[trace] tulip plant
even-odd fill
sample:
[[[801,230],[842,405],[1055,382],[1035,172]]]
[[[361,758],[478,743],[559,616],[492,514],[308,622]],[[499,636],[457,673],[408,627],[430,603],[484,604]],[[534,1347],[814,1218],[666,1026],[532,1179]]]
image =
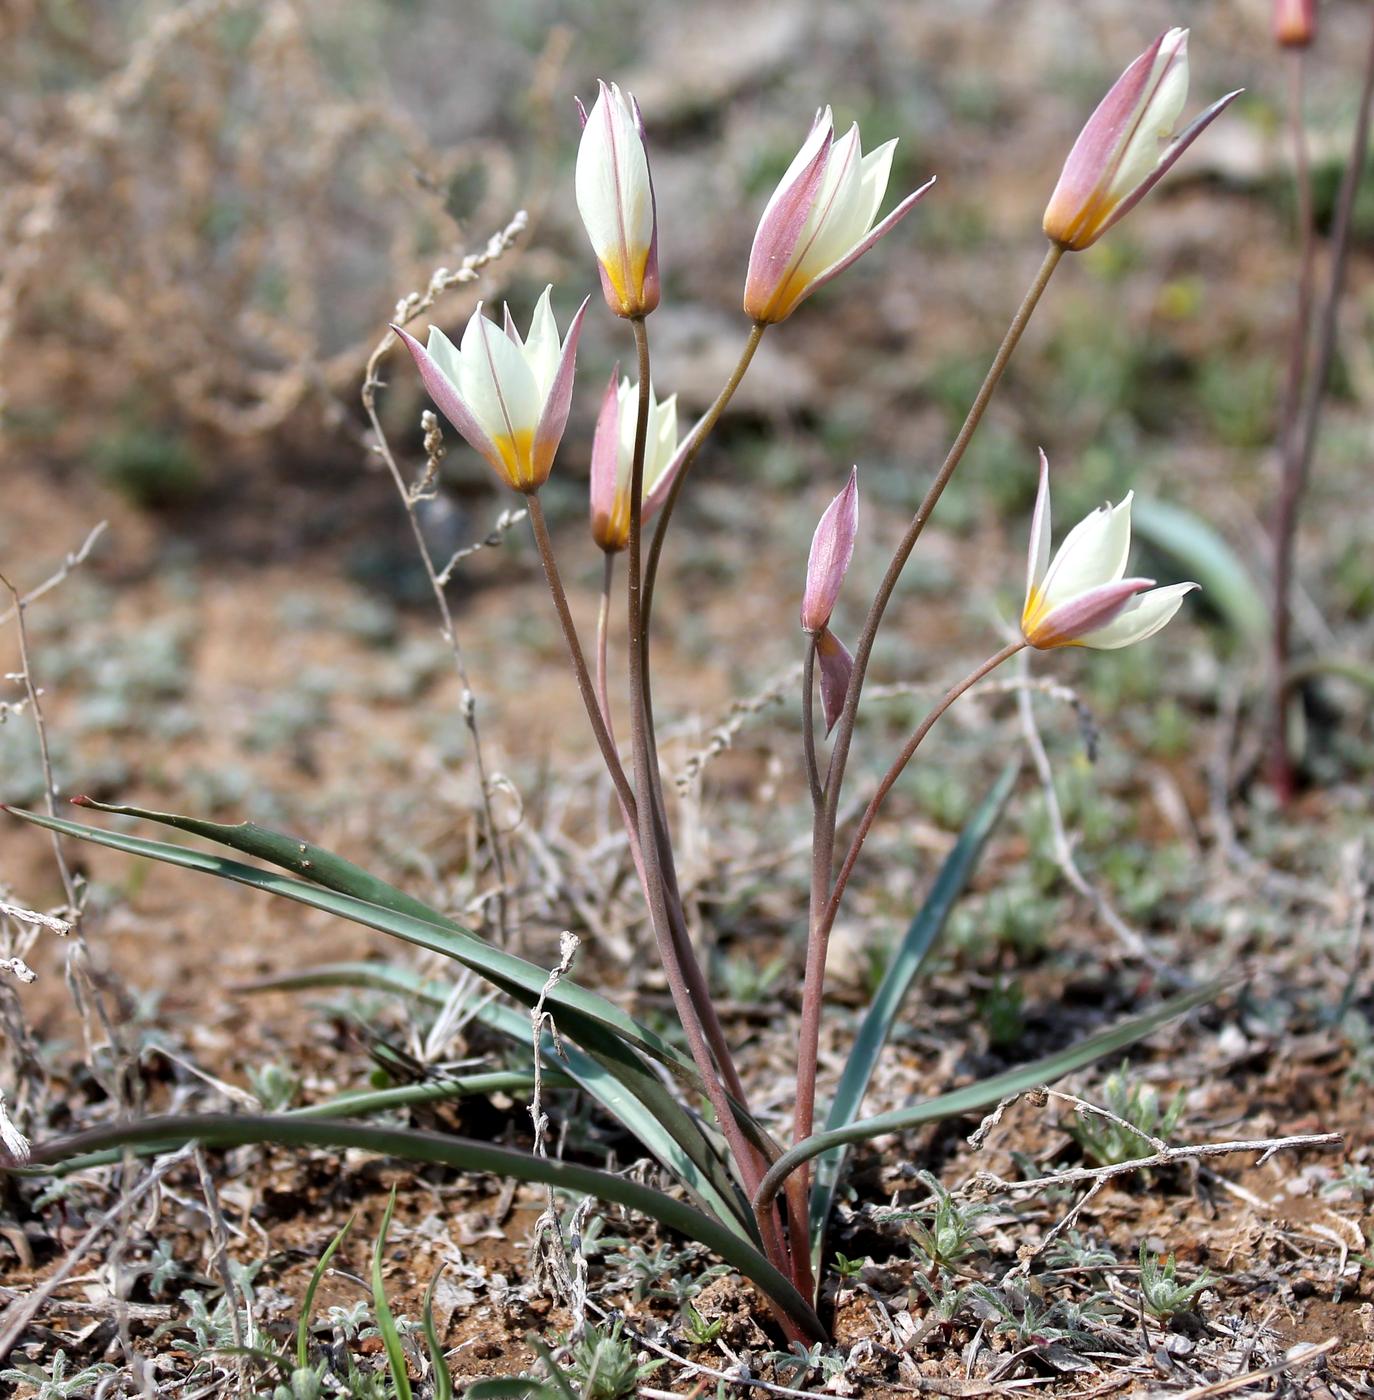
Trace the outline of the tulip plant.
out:
[[[456,347],[434,326],[425,344],[395,326],[435,406],[524,502],[588,722],[613,784],[649,922],[686,1045],[686,1054],[600,995],[481,940],[437,910],[329,853],[269,830],[135,811],[285,868],[284,874],[133,836],[28,814],[41,825],[281,894],[444,953],[557,1027],[534,1032],[537,1051],[623,1121],[677,1180],[692,1202],[588,1167],[445,1136],[358,1124],[362,1113],[414,1101],[411,1087],[291,1115],[151,1120],[55,1145],[48,1160],[136,1144],[147,1150],[190,1138],[213,1143],[268,1140],[349,1145],[558,1185],[641,1209],[709,1244],[759,1286],[788,1338],[811,1341],[826,1335],[817,1311],[825,1218],[846,1146],[887,1132],[982,1107],[1126,1045],[1209,994],[1197,991],[1044,1060],[876,1119],[858,1117],[868,1076],[903,994],[986,835],[1011,779],[1003,781],[954,850],[863,1026],[823,1131],[816,1131],[817,1059],[828,941],[852,874],[885,798],[938,718],[968,689],[1022,649],[1115,648],[1143,641],[1168,623],[1193,585],[1127,576],[1131,498],[1096,510],[1072,529],[1052,558],[1048,464],[1042,452],[1020,628],[939,699],[898,752],[851,834],[842,830],[840,804],[863,690],[884,613],[907,563],[1063,254],[1087,248],[1129,212],[1232,98],[1222,98],[1175,136],[1188,85],[1186,31],[1169,30],[1125,70],[1075,142],[1043,218],[1049,247],[953,444],[914,511],[851,648],[832,631],[832,617],[855,547],[861,497],[857,466],[817,524],[801,585],[803,755],[813,820],[810,898],[792,1124],[783,1126],[757,1117],[691,940],[657,756],[650,650],[653,605],[665,539],[692,467],[744,376],[762,337],[893,230],[934,186],[927,181],[881,218],[896,142],[863,153],[857,126],[837,138],[830,109],[823,109],[762,213],[743,280],[747,335],[735,370],[701,419],[679,443],[675,398],[655,395],[647,318],[661,305],[657,212],[643,121],[633,97],[604,82],[584,119],[574,187],[608,309],[629,324],[637,367],[633,380],[614,373],[601,401],[590,462],[590,531],[605,560],[594,677],[572,619],[538,493],[552,470],[573,394],[576,351],[587,301],[561,337],[545,290],[522,339],[508,310],[499,325],[479,304]],[[606,639],[613,617],[614,561],[624,554],[629,757],[612,732]],[[532,1029],[525,1013],[493,1001],[477,1017],[528,1051]],[[400,986],[423,999],[444,993],[406,974],[354,968],[328,974]],[[819,687],[824,725],[812,713]]]

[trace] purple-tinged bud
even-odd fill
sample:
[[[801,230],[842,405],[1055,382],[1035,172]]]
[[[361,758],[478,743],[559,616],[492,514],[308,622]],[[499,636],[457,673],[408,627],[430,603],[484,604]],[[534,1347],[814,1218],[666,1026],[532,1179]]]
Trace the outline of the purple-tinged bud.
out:
[[[808,560],[801,612],[801,626],[809,633],[819,634],[826,628],[853,555],[858,522],[857,466],[855,466],[845,487],[832,501],[822,516],[814,533]]]
[[[617,366],[611,377],[595,426],[591,460],[590,504],[592,534],[600,549],[612,554],[628,546],[631,509],[630,489],[638,414],[639,387],[627,379],[619,380]],[[645,522],[651,519],[665,498],[673,475],[682,459],[677,432],[676,394],[659,403],[651,388],[643,468],[641,518]]]
[[[1187,30],[1174,28],[1164,33],[1128,67],[1101,102],[1075,142],[1044,215],[1043,228],[1050,240],[1069,252],[1087,248],[1135,206],[1239,92],[1230,93],[1211,106],[1175,137],[1174,132],[1188,92]]]
[[[1309,46],[1315,36],[1316,0],[1275,0],[1273,23],[1274,36],[1279,46],[1301,48]]]
[[[751,247],[743,306],[746,313],[759,324],[783,321],[810,293],[839,274],[895,226],[934,183],[933,178],[903,201],[874,228],[873,224],[887,187],[896,140],[889,141],[864,156],[856,124],[841,138],[835,139],[831,109],[827,108],[817,118],[808,137],[767,204]]]

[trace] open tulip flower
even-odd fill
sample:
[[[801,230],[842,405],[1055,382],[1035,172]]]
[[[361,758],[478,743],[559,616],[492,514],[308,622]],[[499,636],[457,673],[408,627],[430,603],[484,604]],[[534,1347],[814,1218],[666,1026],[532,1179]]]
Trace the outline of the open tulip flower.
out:
[[[616,85],[598,81],[598,96],[589,114],[577,103],[584,124],[575,169],[575,198],[597,260],[604,294],[611,311],[623,317],[640,317],[652,311],[660,301],[655,202],[645,144],[643,123],[637,103]]]
[[[1152,579],[1124,577],[1130,545],[1130,509],[1133,492],[1116,506],[1102,505],[1074,527],[1050,562],[1050,506],[1047,459],[1041,451],[1039,488],[1033,518],[1021,632],[1027,644],[1041,650],[1075,645],[1103,649],[1120,648],[1148,638],[1163,628],[1178,610],[1184,596],[1199,586],[1193,581],[1156,588]]]
[[[758,323],[775,323],[784,320],[810,293],[839,274],[895,226],[934,183],[933,179],[911,194],[874,228],[874,222],[886,191],[896,140],[889,141],[864,156],[857,125],[836,140],[831,109],[827,107],[817,118],[808,137],[767,204],[751,247],[743,309]]]
[[[1043,218],[1045,235],[1065,250],[1076,251],[1089,247],[1141,200],[1199,135],[1239,93],[1233,91],[1210,106],[1176,137],[1173,133],[1188,93],[1187,30],[1175,28],[1164,33],[1124,71],[1083,128],[1069,155]]]
[[[468,443],[484,457],[511,487],[526,494],[536,491],[547,480],[569,413],[577,343],[588,301],[582,303],[561,343],[550,303],[551,288],[546,288],[536,307],[527,336],[522,340],[507,309],[503,328],[484,315],[480,302],[469,321],[457,348],[439,328],[430,326],[427,348],[398,325],[391,326],[411,352],[430,397]]]
[[[629,539],[631,478],[638,409],[639,385],[618,377],[618,365],[611,377],[596,424],[591,459],[591,520],[593,537],[602,550],[612,554],[626,548]],[[648,520],[660,506],[670,487],[674,468],[681,459],[678,450],[676,395],[657,403],[651,387],[642,485],[642,519]]]

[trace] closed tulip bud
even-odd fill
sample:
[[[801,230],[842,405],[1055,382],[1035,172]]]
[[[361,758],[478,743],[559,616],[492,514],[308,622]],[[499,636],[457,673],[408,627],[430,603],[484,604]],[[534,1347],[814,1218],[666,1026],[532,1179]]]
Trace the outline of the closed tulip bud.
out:
[[[583,126],[575,170],[576,202],[598,263],[603,292],[610,310],[623,317],[642,317],[658,306],[660,297],[655,200],[646,150],[643,123],[637,103],[614,84],[598,81],[598,96],[589,114],[577,103]]]
[[[1275,39],[1281,46],[1302,48],[1310,45],[1314,37],[1315,25],[1316,0],[1275,0],[1273,25]]]
[[[546,482],[568,418],[577,344],[588,300],[584,300],[561,343],[550,304],[551,287],[539,299],[527,336],[522,340],[506,308],[504,328],[485,316],[479,302],[457,348],[439,328],[430,326],[427,348],[396,324],[392,328],[412,354],[430,397],[468,443],[483,456],[511,487],[528,495]]]
[[[1071,252],[1087,248],[1135,206],[1239,92],[1230,93],[1212,105],[1177,136],[1173,132],[1188,95],[1187,31],[1175,28],[1163,34],[1129,66],[1101,102],[1075,142],[1044,215],[1043,229],[1052,242]]]
[[[933,184],[933,179],[908,196],[880,224],[873,225],[886,191],[896,140],[889,141],[866,155],[862,154],[857,124],[836,140],[830,108],[817,116],[809,136],[766,205],[751,248],[743,306],[755,322],[774,323],[784,320],[807,296],[848,267],[896,225]]]
[[[858,520],[857,466],[855,466],[845,487],[832,501],[823,514],[814,533],[808,560],[801,612],[801,626],[809,633],[820,633],[828,623],[853,554]]]
[[[1041,451],[1039,488],[1033,518],[1021,631],[1026,643],[1040,650],[1076,645],[1100,649],[1117,649],[1148,638],[1165,626],[1177,611],[1184,596],[1199,586],[1191,582],[1156,588],[1152,579],[1123,577],[1129,552],[1131,492],[1118,506],[1102,505],[1071,530],[1051,562],[1049,556],[1051,533],[1047,458]]]
[[[618,365],[612,375],[597,419],[592,448],[590,494],[592,536],[601,549],[611,554],[627,548],[629,536],[633,455],[638,413],[639,385],[618,378]],[[658,404],[651,389],[643,472],[641,518],[647,522],[661,505],[679,463],[676,394]]]

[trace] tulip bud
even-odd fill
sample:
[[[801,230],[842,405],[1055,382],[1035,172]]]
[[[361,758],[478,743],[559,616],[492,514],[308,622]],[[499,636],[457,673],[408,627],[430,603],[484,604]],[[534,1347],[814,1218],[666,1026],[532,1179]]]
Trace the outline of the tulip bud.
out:
[[[583,126],[575,170],[576,202],[599,265],[603,293],[611,311],[623,317],[642,317],[658,306],[660,297],[655,200],[646,151],[642,117],[633,97],[599,80],[597,98],[589,114],[577,103]]]
[[[1087,122],[1072,149],[1044,215],[1043,229],[1051,241],[1072,252],[1089,247],[1143,198],[1204,129],[1240,94],[1234,91],[1213,104],[1176,137],[1173,133],[1188,93],[1187,30],[1173,29],[1163,34],[1127,68]]]
[[[599,547],[610,554],[622,550],[628,545],[630,518],[630,491],[638,410],[639,385],[618,378],[618,365],[612,373],[597,420],[592,447],[590,494],[592,535]],[[647,521],[661,505],[682,455],[678,452],[676,394],[659,404],[651,389],[643,471],[641,519]]]
[[[832,501],[823,514],[814,533],[809,554],[801,613],[801,626],[809,633],[819,633],[825,629],[838,597],[843,580],[852,558],[858,523],[857,467],[855,466],[845,487]]]
[[[468,443],[483,456],[511,487],[528,495],[546,482],[567,421],[571,398],[577,342],[589,297],[579,308],[561,345],[550,303],[551,288],[546,288],[538,303],[526,338],[522,340],[506,308],[504,329],[485,316],[479,302],[457,348],[435,325],[430,327],[427,348],[398,325],[391,326],[413,356],[430,397]]]
[[[1114,650],[1145,639],[1161,629],[1176,613],[1184,596],[1199,586],[1191,582],[1156,588],[1152,579],[1123,577],[1129,552],[1131,492],[1118,506],[1101,506],[1072,529],[1050,562],[1050,506],[1047,458],[1040,452],[1040,481],[1032,524],[1021,630],[1026,643],[1040,650],[1075,645]]]
[[[1275,0],[1273,21],[1274,35],[1278,44],[1284,47],[1304,48],[1311,44],[1314,36],[1316,0]]]
[[[831,110],[827,108],[817,117],[809,136],[766,205],[750,253],[743,310],[756,322],[773,323],[784,320],[810,293],[839,274],[895,226],[934,182],[933,178],[903,201],[879,224],[872,227],[887,187],[896,140],[889,141],[867,155],[862,155],[857,124],[836,141]]]

